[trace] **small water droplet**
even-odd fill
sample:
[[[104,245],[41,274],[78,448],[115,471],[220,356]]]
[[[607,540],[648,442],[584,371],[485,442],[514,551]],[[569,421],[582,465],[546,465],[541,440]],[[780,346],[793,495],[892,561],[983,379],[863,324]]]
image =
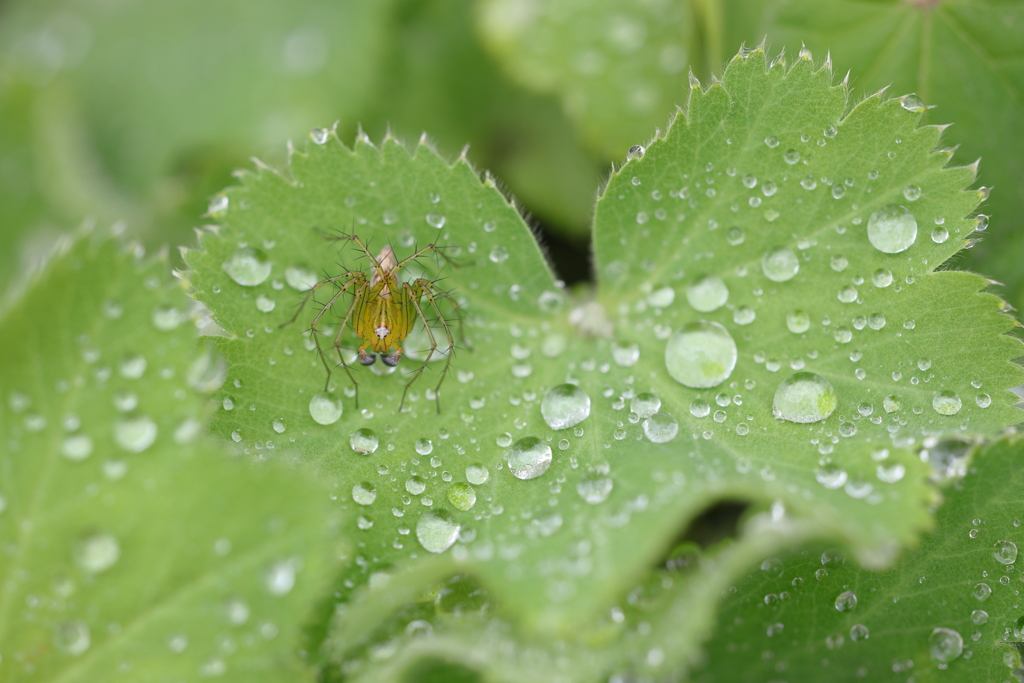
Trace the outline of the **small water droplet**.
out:
[[[116,564],[120,556],[120,546],[116,537],[106,532],[96,532],[80,539],[73,547],[72,556],[75,563],[80,569],[91,574],[97,574],[107,571]]]
[[[831,415],[837,405],[837,397],[832,386],[825,378],[810,372],[798,372],[782,381],[775,393],[773,404],[773,413],[775,417],[798,423],[813,423],[824,419]]]
[[[647,418],[660,410],[662,403],[661,399],[652,393],[644,392],[632,397],[630,404],[630,411],[635,414],[641,419]]]
[[[494,263],[501,263],[507,260],[509,255],[507,248],[501,245],[496,245],[491,250],[489,254],[489,260]]]
[[[948,240],[949,234],[945,228],[941,227],[937,227],[931,231],[931,237],[932,241],[938,244],[942,244]]]
[[[438,229],[443,228],[446,223],[446,216],[441,214],[436,214],[432,213],[425,216],[425,220],[429,226]]]
[[[909,111],[916,113],[920,113],[926,110],[926,106],[918,95],[912,93],[903,96],[899,98],[901,107]]]
[[[326,143],[329,138],[330,130],[326,128],[313,128],[310,133],[311,138],[315,144],[322,145]]]
[[[151,318],[152,323],[155,328],[160,331],[170,331],[175,329],[184,321],[185,317],[183,313],[175,307],[167,305],[162,305],[154,308]]]
[[[61,445],[61,452],[63,456],[72,461],[81,461],[89,457],[93,451],[93,441],[88,435],[82,434],[74,434],[64,438]]]
[[[801,157],[800,153],[796,150],[791,148],[784,153],[783,158],[785,162],[790,165],[796,164],[800,161]]]
[[[484,464],[476,463],[466,467],[466,477],[468,482],[477,486],[483,485],[489,478],[489,470]]]
[[[223,269],[237,284],[245,286],[256,286],[264,282],[270,275],[272,268],[272,264],[265,253],[251,247],[244,247],[239,249],[221,265]]]
[[[786,315],[786,324],[789,331],[795,334],[801,334],[807,332],[810,326],[810,317],[805,311],[797,310]]]
[[[55,648],[60,652],[73,656],[77,656],[86,652],[90,646],[91,640],[90,629],[86,623],[77,619],[60,621],[54,628],[53,639]]]
[[[892,273],[888,269],[880,268],[873,273],[872,278],[872,283],[875,287],[882,288],[888,287],[892,283],[893,279]]]
[[[915,243],[917,232],[917,221],[911,212],[903,206],[893,205],[887,205],[872,213],[868,221],[867,229],[869,242],[879,251],[891,254],[903,252]]]
[[[843,272],[849,265],[848,259],[842,255],[836,255],[831,257],[830,262],[830,267],[837,272]]]
[[[377,495],[375,486],[372,483],[363,481],[354,485],[352,489],[352,495],[353,501],[362,506],[367,506],[372,504],[375,500]]]
[[[850,638],[855,642],[869,638],[869,630],[864,624],[854,624],[850,630]]]
[[[983,582],[976,584],[972,592],[973,596],[980,601],[984,601],[991,595],[992,591],[991,587],[986,583]]]
[[[953,391],[945,390],[938,393],[933,397],[932,406],[935,411],[941,415],[948,416],[954,415],[959,412],[962,406],[962,402],[959,396]]]
[[[194,359],[186,372],[185,379],[189,386],[199,393],[210,394],[221,388],[226,379],[227,365],[225,358],[211,347],[208,346],[203,352]],[[225,409],[231,409],[225,404]],[[226,396],[224,401],[229,401]]]
[[[541,413],[548,426],[555,430],[562,430],[572,427],[586,419],[590,415],[591,400],[584,390],[574,384],[560,384],[548,390],[543,399],[541,406]]]
[[[550,446],[537,437],[528,436],[520,439],[511,446],[507,454],[507,461],[510,471],[515,477],[525,480],[537,478],[545,473],[552,463],[552,450]]]
[[[477,496],[475,491],[471,485],[463,482],[452,484],[447,493],[447,497],[450,503],[456,508],[463,511],[467,511],[474,507],[477,500]]]
[[[309,404],[309,413],[313,420],[319,424],[324,425],[329,425],[338,421],[342,415],[343,409],[343,405],[341,399],[326,392],[320,392],[311,397]]]
[[[292,265],[285,269],[285,281],[289,286],[297,291],[303,292],[311,289],[319,280],[315,272],[305,267]]]
[[[605,462],[598,462],[590,466],[577,483],[577,492],[584,501],[592,505],[597,505],[604,502],[610,494],[613,488],[613,482],[610,476],[610,465]]]
[[[688,286],[686,293],[687,299],[691,307],[700,312],[713,312],[722,306],[728,301],[729,293],[728,287],[722,279],[716,275],[707,275]]]
[[[691,388],[708,388],[716,386],[728,379],[735,367],[738,354],[735,342],[727,330],[721,325],[714,322],[699,321],[686,324],[672,335],[666,344],[665,361],[669,375],[682,384]]]
[[[667,413],[661,412],[657,412],[645,420],[642,425],[645,436],[653,443],[666,443],[671,441],[677,436],[679,428],[677,420],[672,416]]]
[[[629,344],[618,342],[613,342],[611,347],[612,357],[617,366],[624,367],[632,367],[639,360],[640,352],[639,346],[635,343]]]
[[[815,470],[815,477],[817,482],[825,488],[832,490],[841,488],[847,482],[848,476],[847,472],[843,469],[830,464]]]
[[[799,259],[790,247],[780,247],[765,253],[762,259],[762,269],[766,277],[775,282],[784,282],[793,278],[799,270]]]
[[[844,591],[836,597],[834,603],[835,609],[840,612],[846,612],[854,609],[857,605],[858,601],[857,597],[853,591]]]
[[[127,451],[138,453],[142,452],[149,448],[156,440],[158,431],[156,423],[147,416],[120,417],[114,425],[114,439],[118,446]]]
[[[457,539],[461,527],[451,519],[449,514],[443,510],[439,510],[424,513],[417,522],[416,529],[416,536],[422,547],[430,553],[441,553],[451,547]]]
[[[727,233],[727,240],[730,245],[737,246],[741,244],[745,241],[745,234],[741,227],[731,227]]]
[[[379,440],[376,434],[371,430],[367,428],[361,428],[354,431],[350,437],[350,446],[353,451],[361,455],[369,455],[374,453],[377,449],[379,444]]]
[[[629,148],[627,155],[627,161],[631,161],[635,159],[639,159],[643,157],[646,150],[644,146],[640,145],[634,145]]]

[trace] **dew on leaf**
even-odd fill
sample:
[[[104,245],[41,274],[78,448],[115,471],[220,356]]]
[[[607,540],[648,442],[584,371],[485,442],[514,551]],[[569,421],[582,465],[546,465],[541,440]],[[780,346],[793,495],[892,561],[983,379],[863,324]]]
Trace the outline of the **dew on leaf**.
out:
[[[597,505],[605,501],[613,489],[613,482],[609,475],[610,467],[608,463],[600,462],[590,466],[577,483],[577,493],[587,504]]]
[[[143,452],[155,442],[158,431],[156,423],[146,415],[119,418],[114,425],[114,439],[118,446],[127,451],[138,453]]]
[[[872,276],[872,283],[875,287],[882,288],[888,287],[892,283],[893,279],[892,273],[888,269],[880,268],[874,272]]]
[[[810,372],[798,372],[782,381],[776,391],[773,402],[774,417],[797,423],[813,423],[824,419],[831,415],[837,405],[837,397],[832,386],[825,378]]]
[[[930,657],[942,663],[947,663],[960,657],[963,651],[963,640],[961,635],[955,630],[942,627],[934,628],[928,639]]]
[[[451,519],[449,514],[442,510],[424,513],[416,523],[416,537],[423,548],[432,553],[441,553],[451,547],[457,539],[461,527]]]
[[[1016,544],[1011,541],[1005,540],[995,542],[993,556],[998,562],[1005,565],[1009,565],[1014,563],[1017,557],[1018,551]]]
[[[730,245],[737,246],[743,243],[745,239],[745,234],[741,227],[731,227],[727,233],[727,240]]]
[[[835,609],[840,612],[845,612],[854,609],[857,605],[858,601],[857,597],[853,591],[844,591],[835,598],[834,605]]]
[[[489,254],[489,260],[494,263],[501,263],[507,260],[509,255],[506,247],[500,245],[496,245],[491,250]]]
[[[917,221],[911,212],[903,206],[895,205],[887,205],[872,213],[868,220],[867,229],[869,242],[878,250],[884,253],[893,254],[903,252],[915,243],[917,232]]]
[[[448,490],[447,497],[450,503],[456,508],[463,511],[468,511],[476,504],[477,498],[476,492],[471,485],[463,482],[453,484]]]
[[[261,294],[256,297],[255,304],[256,308],[261,312],[266,313],[272,312],[276,306],[276,302],[263,294]]]
[[[371,505],[375,500],[377,495],[375,486],[371,483],[366,481],[355,484],[352,488],[352,495],[353,501],[360,505],[365,506]]]
[[[371,430],[367,428],[361,428],[354,431],[350,436],[350,446],[353,451],[361,455],[369,455],[374,453],[377,449],[379,444],[379,440],[376,434]]]
[[[841,255],[837,255],[830,258],[830,267],[837,272],[842,272],[848,267],[849,263],[846,257]]]
[[[260,250],[250,247],[243,247],[234,252],[221,266],[233,281],[242,286],[256,286],[264,282],[270,275],[272,268],[272,264],[266,254]]]
[[[645,436],[653,443],[666,443],[672,441],[678,433],[679,427],[677,420],[672,416],[663,412],[657,412],[645,420],[642,425]]]
[[[590,415],[591,400],[584,390],[577,385],[565,383],[554,387],[546,392],[541,405],[541,412],[545,421],[551,429],[560,430],[572,427],[586,419]]]
[[[77,656],[86,652],[90,646],[91,642],[90,629],[86,623],[77,619],[59,621],[54,628],[53,639],[54,647],[61,653],[72,656]]]
[[[420,495],[426,490],[426,482],[420,477],[415,475],[406,480],[405,485],[404,484],[406,491],[413,495]]]
[[[303,266],[294,265],[286,268],[284,274],[286,283],[294,290],[302,292],[310,290],[319,280],[315,272]]]
[[[765,253],[762,259],[762,269],[766,277],[775,282],[784,282],[793,278],[799,270],[799,259],[790,247],[780,247]]]
[[[61,454],[70,461],[80,461],[89,457],[93,451],[93,441],[88,435],[82,434],[73,434],[65,437],[61,444]]]
[[[466,477],[468,482],[474,485],[478,486],[486,483],[489,477],[489,471],[487,467],[479,463],[475,463],[466,467]]]
[[[432,213],[425,216],[425,220],[428,225],[434,228],[439,229],[443,228],[446,223],[446,215]]]
[[[982,393],[977,396],[975,400],[977,405],[981,408],[987,408],[991,403],[991,398],[989,394]]]
[[[433,445],[431,440],[422,438],[415,441],[414,447],[417,453],[425,456],[430,454],[433,450]]]
[[[801,334],[807,332],[810,326],[810,317],[804,310],[797,310],[787,314],[786,319],[786,324],[789,331],[795,334]]]
[[[649,417],[655,413],[660,409],[662,403],[661,399],[652,393],[643,392],[633,397],[630,402],[630,411],[636,414],[642,419]]]
[[[611,348],[613,361],[620,367],[632,367],[639,360],[640,352],[639,345],[634,343],[629,344],[618,342],[613,342]]]
[[[698,418],[705,418],[711,413],[711,407],[705,400],[697,399],[692,401],[689,407],[690,414]]]
[[[906,200],[911,202],[916,201],[921,197],[921,188],[916,185],[907,185],[903,191],[903,195]]]
[[[125,357],[119,365],[119,372],[121,376],[127,379],[140,379],[144,373],[147,366],[147,362],[144,356],[137,354],[132,354]]]
[[[869,636],[869,630],[864,624],[856,624],[851,627],[850,632],[851,640],[855,642],[867,639]]]
[[[185,379],[188,385],[197,392],[207,394],[217,391],[224,384],[227,373],[227,365],[225,357],[208,347],[191,362],[185,374]]]
[[[275,563],[269,567],[264,576],[265,585],[270,594],[276,596],[282,596],[288,594],[294,586],[296,581],[296,569],[295,562],[291,560],[284,560]]]
[[[151,318],[151,322],[156,329],[163,332],[174,330],[184,321],[185,317],[181,311],[175,307],[167,305],[162,305],[154,308]]]
[[[972,592],[973,596],[980,601],[985,601],[992,593],[992,588],[986,583],[982,582],[977,584],[976,584]]]
[[[343,407],[341,399],[326,392],[320,392],[311,397],[309,404],[309,411],[310,415],[315,422],[322,425],[329,425],[338,421],[342,415]]]
[[[948,240],[949,234],[945,228],[941,227],[937,227],[931,231],[931,237],[932,241],[938,244],[944,243]]]
[[[675,299],[675,291],[672,287],[666,286],[653,290],[647,297],[647,303],[655,308],[665,308],[671,305]]]
[[[722,306],[728,301],[729,293],[728,287],[722,279],[716,275],[706,275],[687,287],[686,296],[691,307],[695,310],[701,312],[713,312]]]
[[[740,306],[734,311],[733,318],[733,322],[738,325],[744,326],[753,322],[756,318],[756,312],[751,308],[747,306]]]
[[[699,321],[687,324],[672,334],[667,343],[665,353],[665,360],[668,373],[673,379],[690,388],[708,388],[716,386],[727,380],[734,370],[738,354],[735,342],[727,330],[721,325],[714,322]]]
[[[544,474],[550,466],[552,461],[552,450],[550,446],[537,437],[528,436],[520,439],[511,446],[506,457],[510,472],[516,477],[523,480],[534,479]]]
[[[879,480],[885,483],[896,483],[904,478],[906,470],[902,464],[897,463],[887,467],[883,465],[878,465],[876,469],[876,475]]]
[[[82,538],[73,545],[72,554],[74,563],[85,572],[92,574],[98,574],[106,571],[115,565],[120,557],[120,545],[116,537],[109,533],[100,531],[93,533]]]
[[[832,465],[828,465],[815,470],[815,477],[817,482],[825,488],[832,490],[840,488],[847,482],[848,476],[847,472],[843,469]]]
[[[945,390],[937,393],[933,398],[932,405],[933,409],[941,415],[948,416],[954,415],[959,412],[962,406],[962,402],[959,396],[954,392],[949,390]]]

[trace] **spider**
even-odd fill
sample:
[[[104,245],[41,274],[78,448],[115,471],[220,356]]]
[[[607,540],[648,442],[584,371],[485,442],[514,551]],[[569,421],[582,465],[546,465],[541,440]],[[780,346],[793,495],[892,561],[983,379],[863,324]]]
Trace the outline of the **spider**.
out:
[[[398,261],[391,246],[384,246],[375,259],[364,241],[354,234],[339,233],[339,235],[323,235],[329,241],[350,241],[372,264],[370,272],[350,270],[317,282],[307,293],[293,316],[280,327],[293,323],[317,290],[328,285],[336,286],[336,291],[312,319],[309,330],[327,374],[325,392],[329,386],[332,368],[321,345],[318,327],[325,314],[346,293],[352,293],[352,300],[333,339],[340,366],[344,369],[356,391],[355,401],[358,409],[358,385],[342,355],[341,338],[350,322],[355,334],[362,342],[357,351],[358,362],[364,366],[373,365],[379,353],[384,364],[393,367],[398,365],[403,355],[402,341],[412,332],[418,320],[422,322],[429,341],[429,350],[422,363],[405,386],[399,406],[401,412],[409,390],[423,372],[439,347],[425,309],[433,313],[446,341],[444,366],[435,389],[438,414],[440,410],[439,389],[448,372],[455,344],[451,326],[439,307],[438,299],[446,299],[453,308],[458,321],[460,338],[464,341],[461,310],[451,295],[438,287],[435,281],[419,276],[411,282],[399,282],[398,275],[403,268],[428,253],[440,255],[450,265],[457,265],[440,247],[433,243],[414,250],[413,254]]]

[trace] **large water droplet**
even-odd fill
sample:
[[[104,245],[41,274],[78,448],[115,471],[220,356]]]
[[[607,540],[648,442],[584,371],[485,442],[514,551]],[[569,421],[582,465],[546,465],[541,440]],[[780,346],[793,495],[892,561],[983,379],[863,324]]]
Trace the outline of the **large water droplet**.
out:
[[[353,451],[361,455],[367,455],[372,454],[378,449],[379,440],[376,434],[371,430],[367,428],[361,428],[354,431],[350,437],[350,446]]]
[[[238,250],[222,264],[223,270],[237,283],[244,286],[255,286],[264,282],[271,273],[272,265],[265,253],[257,249],[245,247]]]
[[[837,407],[837,397],[832,386],[825,378],[810,372],[798,372],[782,381],[775,393],[773,404],[773,413],[775,417],[798,423],[813,423],[827,418]]]
[[[489,478],[489,470],[484,464],[476,463],[466,467],[466,477],[468,482],[477,486],[484,484]]]
[[[724,305],[728,301],[729,293],[728,288],[724,281],[716,275],[706,275],[688,287],[686,293],[687,299],[692,308],[700,312],[712,312]]]
[[[158,431],[156,423],[147,416],[121,417],[114,425],[114,439],[118,446],[127,451],[138,453],[143,452],[155,442]]]
[[[577,483],[577,492],[584,501],[592,505],[596,505],[605,501],[613,489],[613,482],[610,476],[610,465],[605,462],[599,462],[590,466]]]
[[[940,662],[945,663],[952,661],[961,656],[963,649],[963,638],[956,630],[940,627],[934,629],[928,639],[929,647],[929,651],[932,658]]]
[[[662,412],[657,412],[645,420],[642,425],[645,436],[653,443],[666,443],[671,441],[677,436],[679,428],[677,420],[669,414]]]
[[[432,553],[441,553],[448,549],[457,539],[460,529],[460,525],[454,522],[446,512],[442,510],[434,512],[428,512],[422,515],[417,522],[416,529],[417,538],[424,549]]]
[[[313,420],[319,424],[324,425],[329,425],[338,421],[342,415],[343,409],[343,405],[341,399],[326,392],[320,392],[311,397],[309,404],[309,413]]]
[[[477,496],[475,491],[471,485],[464,482],[459,482],[452,485],[449,489],[447,495],[449,502],[456,508],[463,511],[467,511],[474,507],[477,500]]]
[[[789,331],[795,334],[801,334],[807,332],[810,326],[810,317],[804,310],[797,310],[787,314],[786,319],[786,324]]]
[[[541,407],[542,416],[549,427],[555,430],[562,430],[573,426],[585,420],[590,415],[591,400],[584,390],[573,384],[566,383],[552,387],[544,396]]]
[[[310,269],[300,266],[290,266],[285,269],[285,280],[289,286],[298,291],[307,291],[313,287],[319,280],[317,274]]]
[[[550,446],[537,437],[529,436],[520,439],[513,444],[507,453],[507,459],[509,470],[515,477],[525,480],[531,479],[541,476],[549,468],[552,461],[552,450]]]
[[[665,353],[665,361],[669,375],[682,384],[691,388],[709,388],[721,384],[731,375],[737,360],[737,348],[735,342],[727,330],[721,325],[715,322],[698,321],[686,324],[672,335],[667,342]]]
[[[784,282],[793,278],[799,270],[799,261],[797,255],[789,247],[780,247],[765,253],[762,259],[762,269],[766,277],[775,282]]]
[[[953,391],[946,390],[938,393],[933,397],[932,405],[934,410],[941,415],[950,416],[959,412],[962,406],[962,402],[959,396]]]
[[[869,242],[881,252],[892,254],[901,252],[907,249],[915,242],[917,234],[917,225],[916,220],[912,213],[903,206],[893,205],[887,205],[872,213],[868,221],[867,229]]]
[[[80,539],[74,546],[72,552],[74,562],[82,570],[92,574],[97,574],[106,571],[115,565],[120,556],[120,546],[116,537],[106,532],[97,532]]]
[[[647,418],[660,410],[662,403],[661,399],[652,393],[644,392],[632,397],[630,404],[630,411],[643,419]]]
[[[1018,554],[1018,550],[1016,544],[1011,541],[1005,540],[1000,540],[995,543],[993,557],[1002,564],[1009,565],[1014,563]]]

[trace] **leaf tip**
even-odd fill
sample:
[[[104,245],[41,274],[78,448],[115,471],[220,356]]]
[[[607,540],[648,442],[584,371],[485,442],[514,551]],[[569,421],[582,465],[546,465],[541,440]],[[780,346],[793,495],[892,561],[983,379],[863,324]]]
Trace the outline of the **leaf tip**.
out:
[[[701,85],[699,81],[693,72],[692,67],[688,72],[688,78],[689,86],[692,91],[701,89]]]

